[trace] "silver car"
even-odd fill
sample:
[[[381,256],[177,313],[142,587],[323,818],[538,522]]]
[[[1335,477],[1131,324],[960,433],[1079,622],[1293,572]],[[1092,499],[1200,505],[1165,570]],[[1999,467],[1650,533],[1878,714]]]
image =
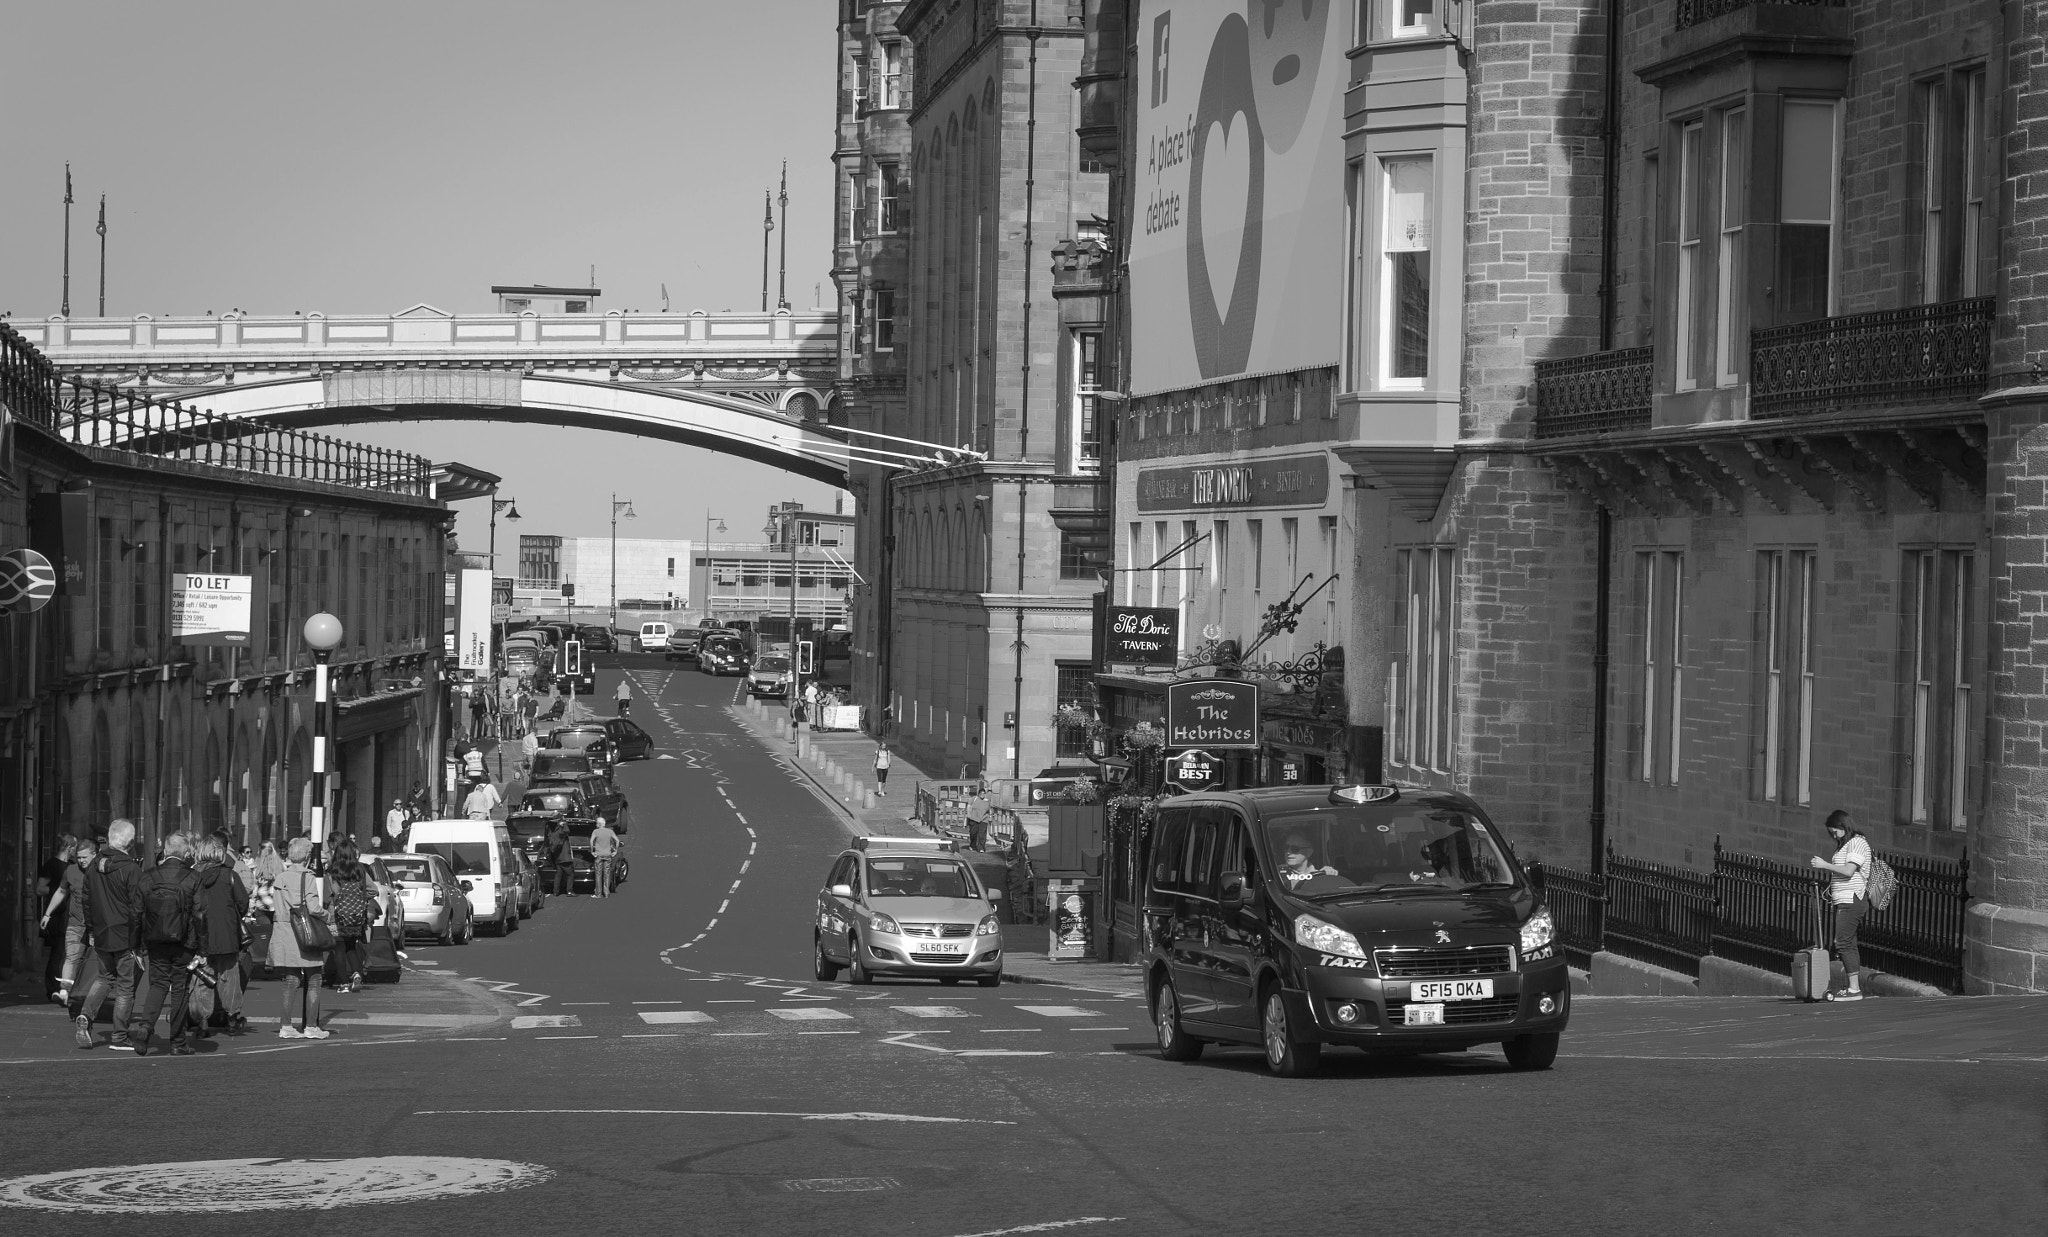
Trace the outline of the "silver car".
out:
[[[971,976],[982,987],[1000,984],[1004,943],[1000,919],[991,904],[1002,895],[983,886],[952,840],[872,837],[859,839],[836,859],[817,898],[814,928],[815,974],[820,981],[835,980],[843,968],[853,984],[868,984],[877,974],[934,978],[951,985]]]

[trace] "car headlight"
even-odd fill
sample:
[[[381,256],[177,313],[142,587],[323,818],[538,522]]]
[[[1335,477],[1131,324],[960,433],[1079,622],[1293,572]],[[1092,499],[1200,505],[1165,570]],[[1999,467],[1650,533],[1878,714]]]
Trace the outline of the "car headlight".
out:
[[[980,921],[976,932],[976,936],[993,936],[1000,934],[1000,924],[996,915],[990,914]]]
[[[1548,956],[1555,942],[1555,922],[1547,906],[1540,906],[1520,928],[1520,947],[1522,957],[1526,959]]]
[[[869,928],[874,931],[895,934],[900,932],[899,924],[890,916],[876,911],[870,915],[868,921]]]
[[[1366,955],[1357,939],[1352,933],[1310,914],[1302,914],[1295,919],[1294,926],[1296,940],[1304,946],[1321,952],[1364,959]]]

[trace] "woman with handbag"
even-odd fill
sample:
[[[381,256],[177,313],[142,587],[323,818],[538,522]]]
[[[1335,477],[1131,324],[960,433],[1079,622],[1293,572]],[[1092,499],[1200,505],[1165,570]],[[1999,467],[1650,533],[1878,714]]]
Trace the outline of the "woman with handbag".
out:
[[[211,1016],[216,1006],[224,1014],[229,1034],[242,1034],[247,1021],[242,1009],[240,958],[243,945],[243,920],[249,909],[250,895],[235,866],[233,853],[223,838],[216,834],[202,838],[196,843],[197,873],[199,883],[200,947],[204,966],[196,966],[192,988],[192,1024],[197,1034],[206,1035]]]
[[[358,847],[353,838],[345,836],[337,840],[321,892],[338,944],[330,954],[329,978],[334,980],[335,991],[347,993],[363,985],[366,960],[365,941],[380,912],[378,893],[361,864]]]
[[[278,875],[273,892],[275,923],[269,942],[268,961],[281,977],[282,999],[280,1039],[325,1039],[331,1034],[319,1026],[321,974],[327,952],[335,946],[335,939],[324,910],[320,878],[307,866],[313,852],[312,840],[302,836],[290,840],[286,865]]]

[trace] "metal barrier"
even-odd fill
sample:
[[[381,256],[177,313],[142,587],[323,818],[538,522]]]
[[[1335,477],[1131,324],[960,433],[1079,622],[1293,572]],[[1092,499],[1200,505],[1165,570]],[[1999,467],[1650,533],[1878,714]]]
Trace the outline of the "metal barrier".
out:
[[[1592,954],[1601,950],[1607,897],[1601,876],[1539,862],[1530,865],[1532,876],[1540,881],[1555,923],[1559,942],[1568,961],[1582,969],[1589,969]]]
[[[1619,855],[1609,848],[1605,866],[1607,907],[1604,926],[1605,946],[1610,952],[1697,976],[1700,958],[1711,952],[1715,919],[1713,877]]]
[[[1723,849],[1717,836],[1713,872],[1717,910],[1711,952],[1742,964],[1780,973],[1788,972],[1794,953],[1826,942],[1830,927],[1820,908],[1827,888],[1827,876],[1814,869]]]
[[[1954,863],[1932,858],[1878,852],[1894,871],[1899,884],[1889,908],[1881,912],[1872,908],[1858,931],[1859,947],[1865,961],[1883,971],[1937,986],[1952,992],[1961,992],[1965,914],[1968,902],[1967,851]]]

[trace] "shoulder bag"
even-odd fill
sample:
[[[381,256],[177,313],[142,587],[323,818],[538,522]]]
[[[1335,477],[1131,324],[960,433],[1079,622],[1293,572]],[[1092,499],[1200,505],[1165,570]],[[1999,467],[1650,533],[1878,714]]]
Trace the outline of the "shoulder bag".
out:
[[[324,952],[334,947],[336,940],[331,928],[324,918],[311,913],[306,907],[307,889],[306,873],[301,874],[301,899],[290,906],[289,915],[294,938],[303,953]]]

